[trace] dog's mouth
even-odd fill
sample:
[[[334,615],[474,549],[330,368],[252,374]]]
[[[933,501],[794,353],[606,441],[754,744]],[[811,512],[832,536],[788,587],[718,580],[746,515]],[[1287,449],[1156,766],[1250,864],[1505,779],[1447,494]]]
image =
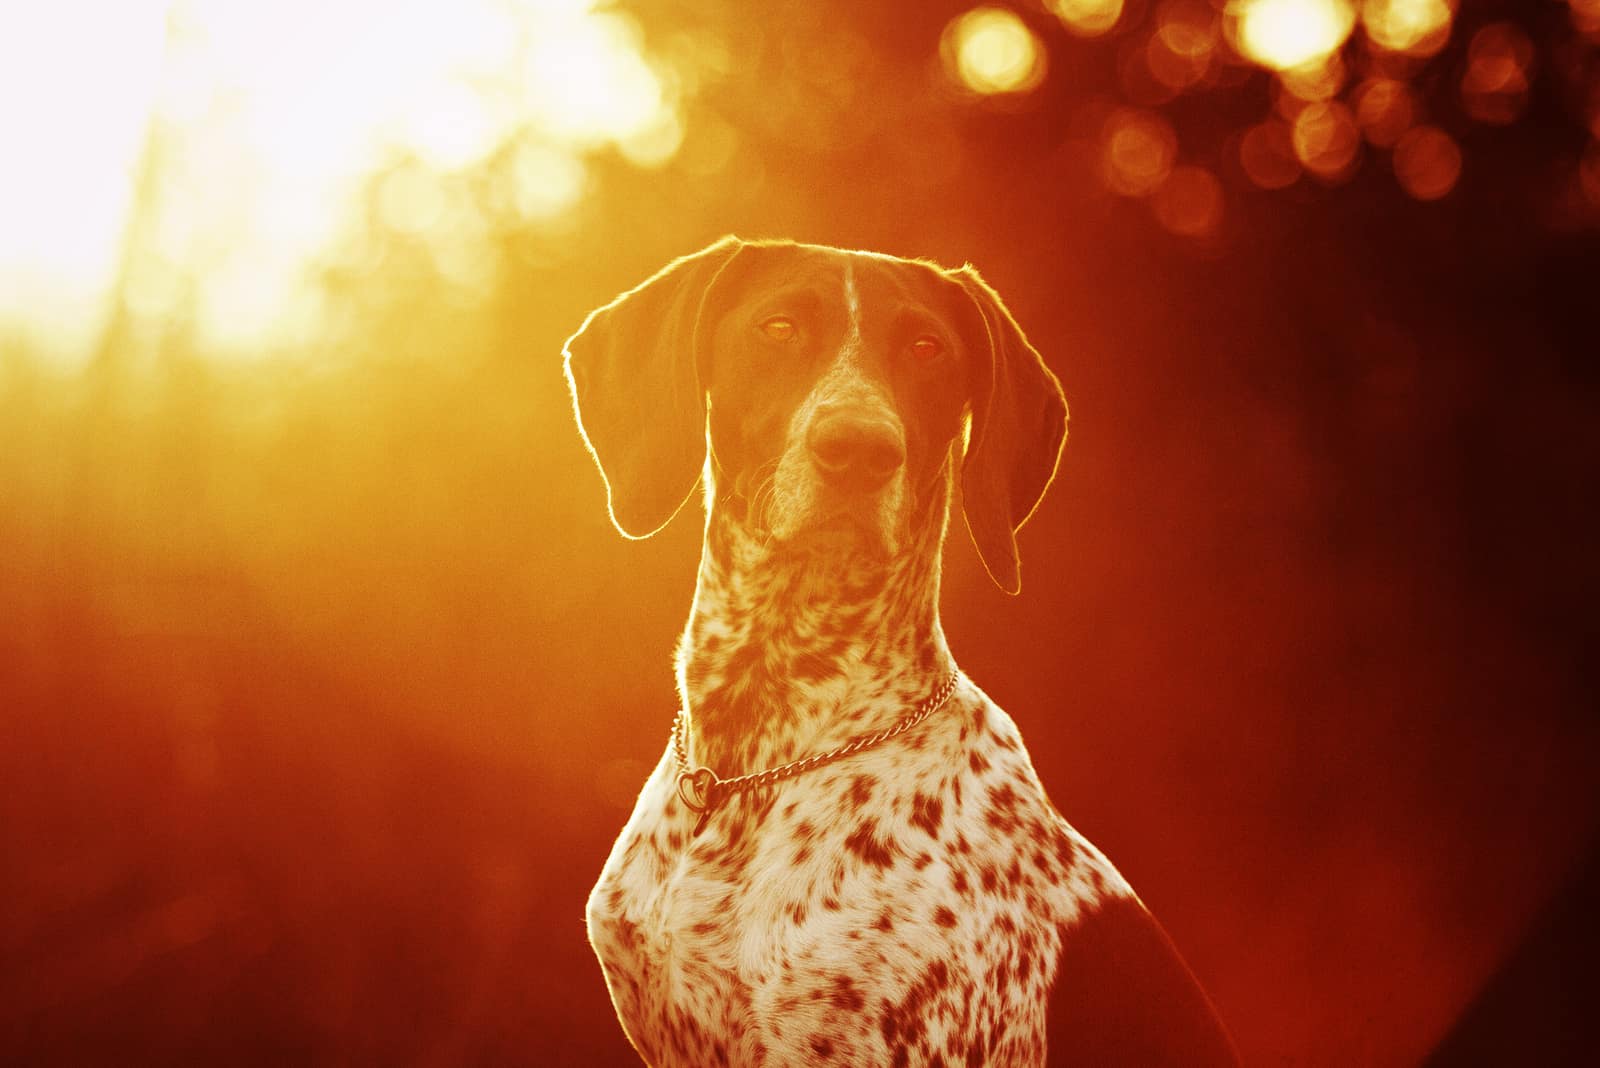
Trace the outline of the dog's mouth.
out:
[[[880,557],[890,556],[892,548],[889,532],[885,530],[877,503],[874,499],[868,502],[854,501],[835,502],[781,539],[783,543],[798,550],[820,554]]]
[[[719,501],[748,533],[771,547],[815,557],[829,555],[859,559],[887,558],[895,553],[902,538],[900,504],[892,484],[879,489],[845,489],[808,476],[801,482],[784,478],[776,465],[757,473],[736,478],[734,492]]]

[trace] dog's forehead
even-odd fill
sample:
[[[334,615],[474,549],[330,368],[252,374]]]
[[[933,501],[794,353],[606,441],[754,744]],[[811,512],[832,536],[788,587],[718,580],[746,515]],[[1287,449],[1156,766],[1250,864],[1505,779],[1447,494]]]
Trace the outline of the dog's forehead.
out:
[[[912,302],[931,304],[938,302],[944,287],[943,271],[931,263],[878,253],[802,244],[752,245],[754,265],[762,290],[807,289],[831,303],[845,304],[869,314],[873,309]]]

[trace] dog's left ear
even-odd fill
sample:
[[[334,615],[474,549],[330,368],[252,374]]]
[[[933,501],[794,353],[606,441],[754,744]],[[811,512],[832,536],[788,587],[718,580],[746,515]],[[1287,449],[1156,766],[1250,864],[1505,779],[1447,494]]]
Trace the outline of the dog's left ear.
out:
[[[961,473],[965,518],[972,540],[990,576],[1002,590],[1012,595],[1020,591],[1020,561],[1015,535],[1032,514],[1054,476],[1067,433],[1067,405],[1059,382],[1027,339],[995,291],[969,266],[948,273],[978,308],[988,335],[988,361],[980,351],[972,375],[972,427]]]
[[[590,314],[564,348],[565,367],[580,430],[605,480],[609,512],[616,528],[628,538],[646,538],[664,527],[681,508],[699,480],[705,460],[707,407],[698,365],[702,311],[717,278],[745,243],[730,235],[696,253],[677,259],[646,281]]]

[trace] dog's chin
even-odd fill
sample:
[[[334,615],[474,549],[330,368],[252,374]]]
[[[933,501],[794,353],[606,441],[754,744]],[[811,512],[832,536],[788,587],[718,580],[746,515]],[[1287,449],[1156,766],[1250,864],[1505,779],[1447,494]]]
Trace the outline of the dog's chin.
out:
[[[863,514],[863,510],[840,507],[808,519],[774,539],[787,550],[815,557],[877,561],[887,560],[893,553],[893,539],[878,516]]]

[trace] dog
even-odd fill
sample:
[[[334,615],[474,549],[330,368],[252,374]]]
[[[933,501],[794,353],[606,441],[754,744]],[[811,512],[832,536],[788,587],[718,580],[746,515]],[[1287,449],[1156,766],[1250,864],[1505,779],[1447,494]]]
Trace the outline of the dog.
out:
[[[1159,926],[1108,860],[1058,814],[1044,793],[1013,721],[956,667],[939,622],[940,557],[956,482],[968,532],[989,575],[1009,594],[1020,589],[1017,535],[1053,478],[1067,430],[1063,390],[992,288],[974,270],[833,247],[727,238],[678,261],[591,314],[564,347],[564,363],[580,430],[602,474],[613,525],[631,539],[655,534],[702,485],[707,518],[696,592],[676,658],[680,717],[587,902],[586,925],[620,1022],[637,1052],[651,1065],[1236,1064],[1235,1052],[1214,1010]]]

